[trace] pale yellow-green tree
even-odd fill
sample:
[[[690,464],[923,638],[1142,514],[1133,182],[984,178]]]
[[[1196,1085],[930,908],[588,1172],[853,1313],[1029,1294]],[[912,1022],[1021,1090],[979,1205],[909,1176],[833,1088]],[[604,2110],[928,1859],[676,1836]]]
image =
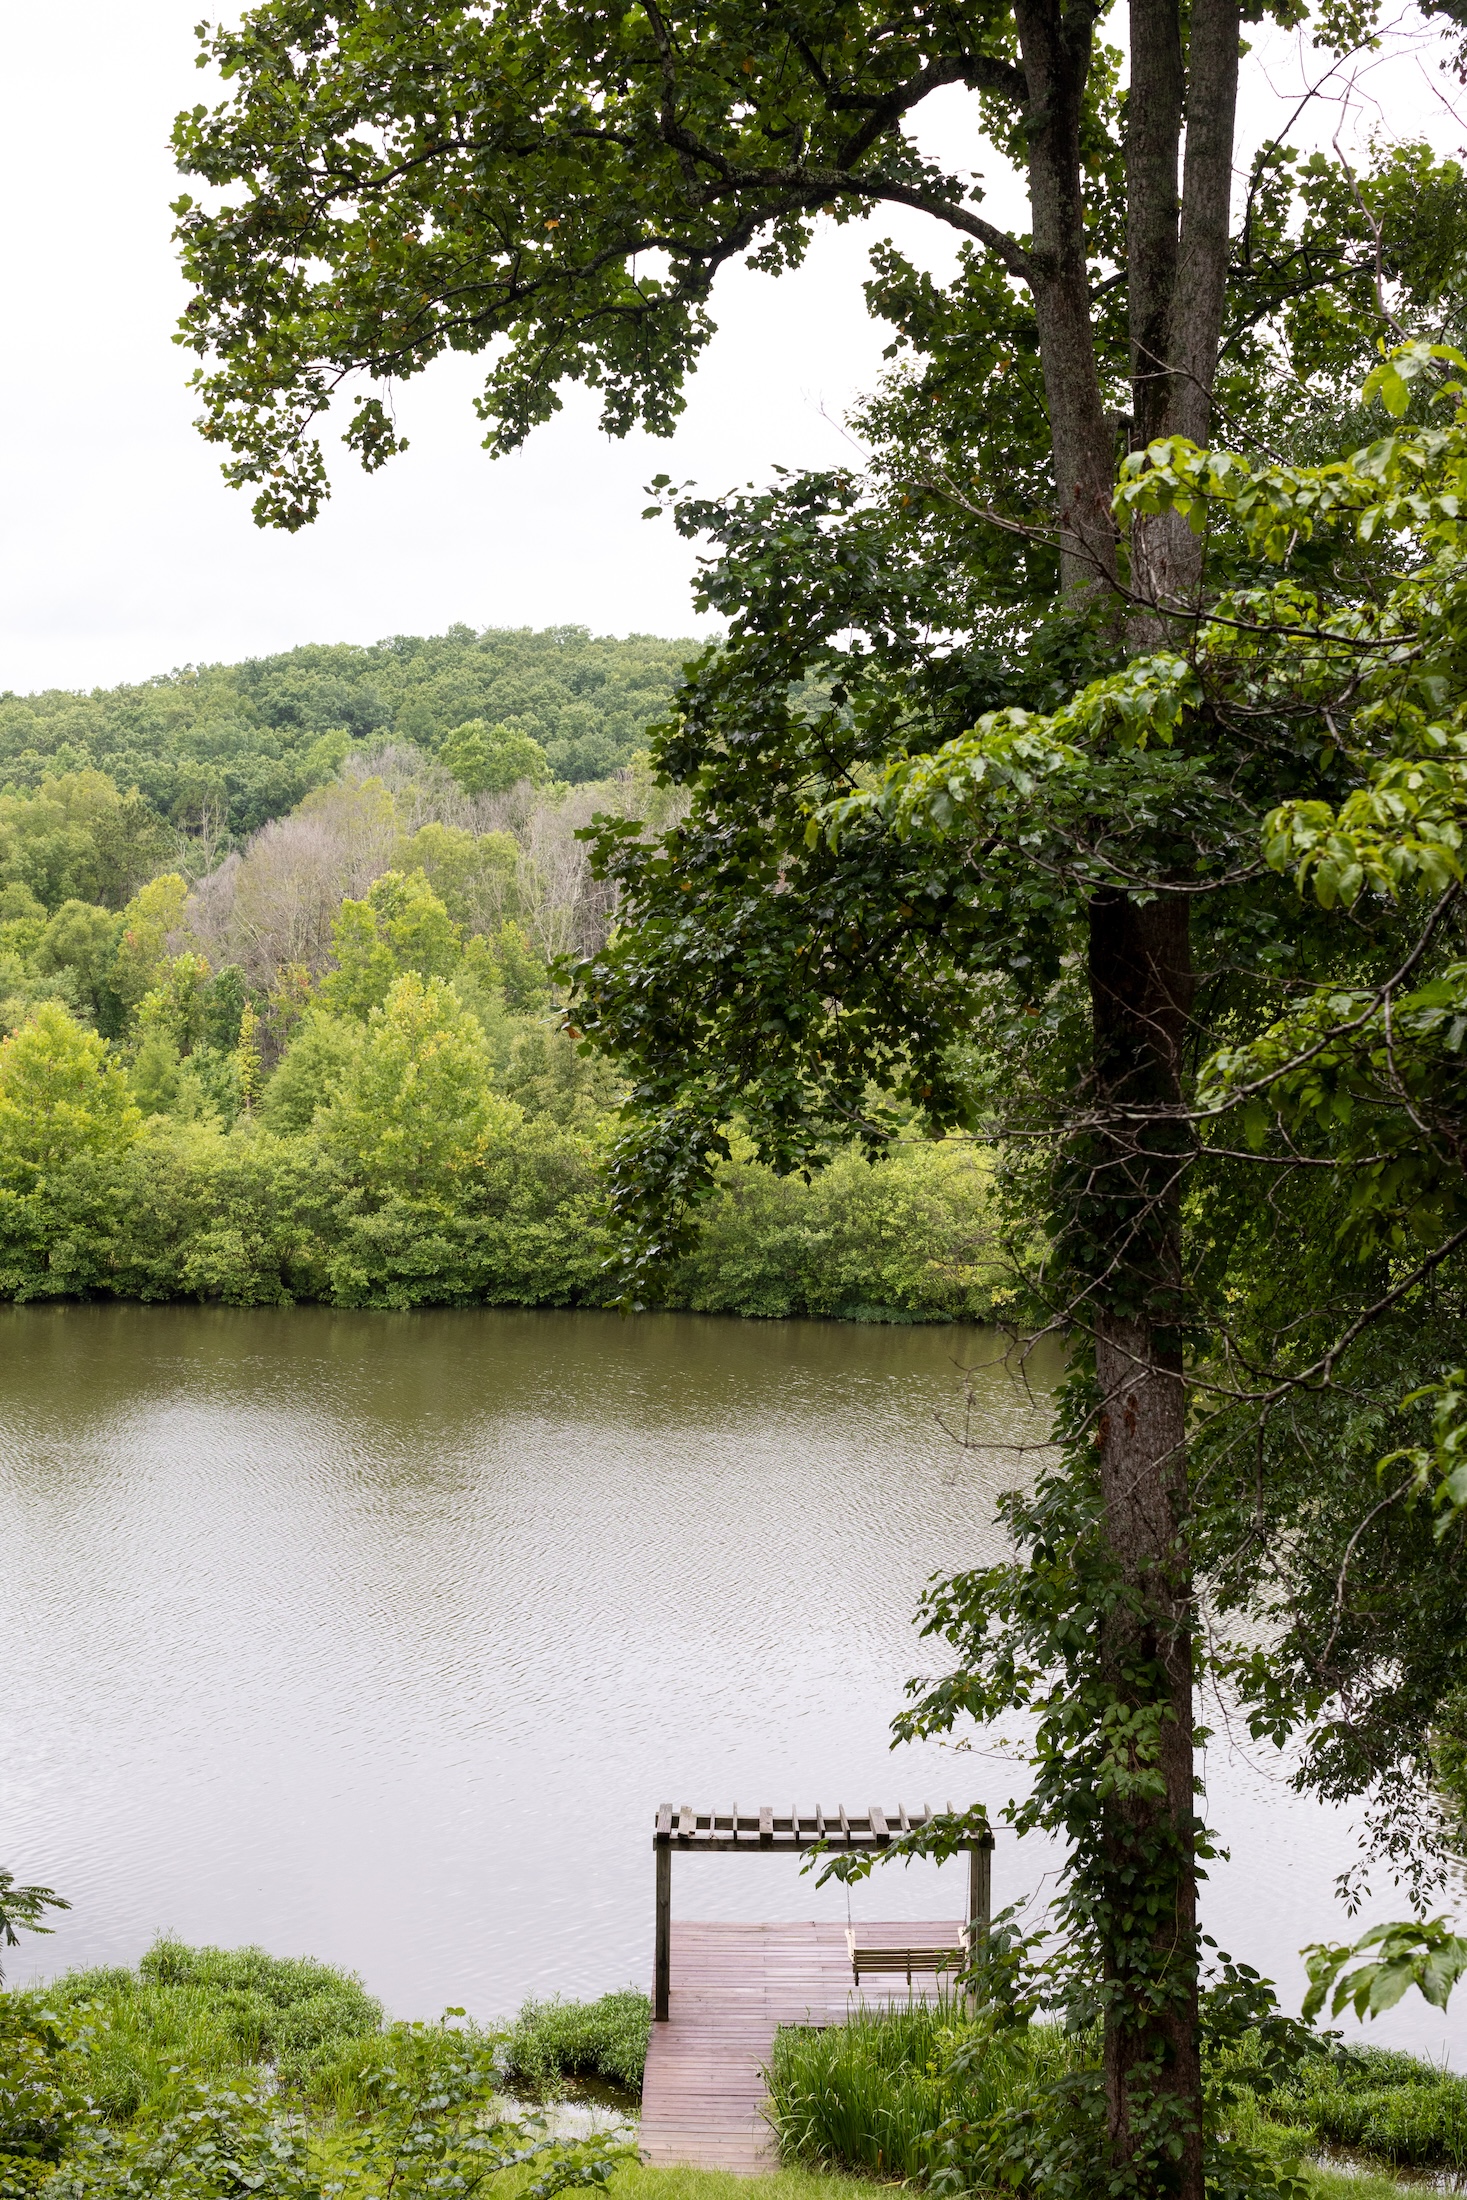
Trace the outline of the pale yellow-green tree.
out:
[[[462,1190],[494,1146],[512,1137],[524,1120],[521,1108],[493,1090],[493,1069],[482,1028],[442,979],[409,972],[395,981],[383,1005],[368,1012],[365,1042],[343,1069],[334,1097],[315,1117],[314,1133],[325,1155],[370,1195],[446,1200]]]
[[[541,785],[551,777],[548,761],[542,746],[528,733],[504,723],[488,724],[481,718],[464,722],[447,735],[439,754],[442,762],[469,794],[507,792],[522,780]]]
[[[443,904],[420,874],[388,871],[376,880],[362,900],[344,899],[332,929],[334,967],[321,989],[321,1000],[329,1012],[363,1017],[384,1003],[397,980],[410,972],[422,978],[448,978],[458,967],[462,954],[461,936]]]
[[[138,1138],[143,1120],[122,1070],[104,1039],[81,1026],[60,1004],[43,1001],[21,1028],[0,1044],[0,1187],[21,1192],[35,1191],[52,1170],[81,1157],[119,1155]]]
[[[165,980],[169,960],[168,937],[180,927],[189,890],[186,881],[176,872],[165,872],[143,886],[122,911],[122,930],[116,953],[113,981],[116,991],[129,1009]]]

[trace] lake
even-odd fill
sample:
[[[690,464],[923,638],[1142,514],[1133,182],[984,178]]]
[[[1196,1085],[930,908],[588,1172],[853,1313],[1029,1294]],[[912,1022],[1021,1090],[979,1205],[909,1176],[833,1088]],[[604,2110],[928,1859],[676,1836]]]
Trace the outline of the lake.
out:
[[[1028,1392],[1011,1378],[983,1330],[487,1310],[418,1313],[65,1306],[0,1310],[2,1862],[73,1899],[53,1941],[27,1940],[10,1961],[16,1981],[78,1963],[134,1962],[156,1933],[318,1956],[357,1969],[395,2015],[506,2014],[527,1994],[585,1994],[649,1980],[656,1803],[1003,1802],[1019,1778],[994,1735],[973,1751],[887,1744],[906,1678],[938,1662],[911,1623],[925,1577],[1001,1556],[994,1495],[1027,1472],[1058,1360],[1031,1362]],[[1272,1753],[1217,1742],[1208,1753],[1209,1814],[1231,1852],[1207,1888],[1206,1929],[1299,2001],[1302,1942],[1345,1932],[1331,1883],[1356,1853],[1352,1819],[1293,1796]],[[674,1864],[675,1916],[845,1916],[845,1892],[815,1889],[791,1859],[706,1857]],[[882,1872],[851,1896],[856,1916],[957,1917],[963,1865]],[[1371,2037],[1467,2061],[1467,1999],[1445,2019],[1417,2004],[1382,2020]],[[995,1904],[1041,1895],[1055,1858],[1038,1843],[998,1834]],[[971,1447],[958,1446],[963,1366],[977,1368]],[[1400,1911],[1387,1886],[1366,1917]]]

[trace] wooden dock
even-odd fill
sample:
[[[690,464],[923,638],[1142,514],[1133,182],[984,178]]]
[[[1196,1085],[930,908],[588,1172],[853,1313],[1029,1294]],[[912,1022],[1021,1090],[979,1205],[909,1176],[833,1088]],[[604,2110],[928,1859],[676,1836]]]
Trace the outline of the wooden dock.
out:
[[[836,1922],[780,1923],[702,1923],[677,1920],[671,1925],[669,2018],[653,2024],[645,2072],[640,2140],[643,2159],[656,2166],[681,2164],[753,2175],[773,2170],[779,2162],[773,2136],[763,2114],[765,2091],[763,2077],[778,2024],[840,2022],[859,2001],[868,2006],[906,2002],[910,1989],[902,1976],[864,1978],[859,1998],[854,1991],[844,1926]],[[862,1923],[862,1942],[899,1947],[918,1941],[961,1947],[963,1924]],[[940,1982],[930,1976],[910,1988],[918,1999],[934,1997]]]

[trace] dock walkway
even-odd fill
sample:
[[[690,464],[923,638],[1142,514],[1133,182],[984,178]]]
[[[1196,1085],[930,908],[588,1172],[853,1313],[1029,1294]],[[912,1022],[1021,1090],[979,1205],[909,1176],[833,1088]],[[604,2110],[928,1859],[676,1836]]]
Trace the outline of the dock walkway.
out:
[[[888,1975],[864,1980],[859,1997],[854,1993],[844,1926],[838,1923],[702,1923],[677,1920],[671,1925],[669,2018],[652,2025],[644,2082],[640,2143],[644,2161],[657,2166],[680,2164],[756,2175],[778,2167],[777,2149],[763,2113],[764,2077],[777,2025],[789,2023],[827,2024],[843,2020],[855,2005],[905,2004],[909,1991],[905,1977]],[[861,1941],[898,1947],[918,1942],[961,1946],[963,1925],[902,1922],[861,1925]],[[939,1983],[930,1975],[909,1989],[919,1999],[934,1997]]]

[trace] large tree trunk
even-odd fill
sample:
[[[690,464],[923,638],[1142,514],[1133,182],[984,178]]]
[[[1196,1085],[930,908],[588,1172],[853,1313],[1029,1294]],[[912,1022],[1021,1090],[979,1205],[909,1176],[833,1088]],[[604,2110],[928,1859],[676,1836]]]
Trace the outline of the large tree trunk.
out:
[[[1240,28],[1239,0],[1197,0],[1191,11],[1184,77],[1177,0],[1131,0],[1132,86],[1128,138],[1128,296],[1132,359],[1134,442],[1140,448],[1158,436],[1182,435],[1200,444],[1208,442],[1227,276]],[[1132,641],[1152,648],[1167,637],[1168,615],[1193,605],[1202,576],[1203,540],[1173,514],[1138,525],[1132,542]],[[1184,101],[1187,145],[1178,207],[1177,172]]]
[[[1027,91],[1028,179],[1033,228],[1031,289],[1037,320],[1058,498],[1062,589],[1070,596],[1115,579],[1116,535],[1111,512],[1115,466],[1115,433],[1102,401],[1092,324],[1080,141],[1082,103],[1091,60],[1092,18],[1065,10],[1054,0],[1016,0],[1015,14]]]
[[[1141,448],[1164,431],[1168,407],[1179,245],[1178,169],[1185,91],[1183,60],[1177,0],[1131,0],[1130,19],[1132,60],[1126,135],[1127,217],[1127,287],[1134,442]]]
[[[1187,901],[1180,895],[1139,905],[1120,893],[1102,892],[1091,904],[1089,964],[1094,1040],[1093,1092],[1098,1120],[1088,1194],[1107,1218],[1110,1266],[1096,1281],[1093,1322],[1100,1406],[1097,1437],[1107,1540],[1120,1593],[1101,1626],[1101,1672],[1134,1737],[1120,1745],[1137,1784],[1102,1801],[1102,1846],[1113,1897],[1104,1942],[1107,1997],[1104,2061],[1110,2137],[1117,2159],[1129,2164],[1155,2140],[1150,2124],[1158,2108],[1181,2143],[1172,2189],[1184,2200],[1203,2200],[1193,1775],[1193,1649],[1181,1343],[1177,1326],[1181,1262],[1179,1188],[1188,1137],[1180,1112],[1182,1056],[1192,992]]]
[[[1171,322],[1171,372],[1165,430],[1205,445],[1211,432],[1212,395],[1222,328],[1227,276],[1240,35],[1239,0],[1196,0],[1191,13],[1187,79],[1187,128],[1177,275]]]
[[[1142,2175],[1165,2126],[1158,2186],[1182,2200],[1204,2200],[1193,1771],[1193,1628],[1180,1309],[1183,1050],[1192,995],[1187,899],[1179,894],[1143,904],[1106,890],[1091,903],[1089,969],[1093,1030],[1091,1173],[1076,1226],[1091,1237],[1088,1308],[1101,1401],[1097,1437],[1106,1541],[1118,1595],[1100,1630],[1101,1676],[1127,1726],[1128,1786],[1101,1799],[1100,1933],[1106,1985],[1104,2072],[1113,2161]],[[1131,0],[1131,89],[1128,102],[1127,215],[1133,442],[1173,433],[1207,441],[1226,284],[1240,0],[1192,0],[1184,57],[1180,0]],[[1026,88],[1035,298],[1059,500],[1063,589],[1073,596],[1119,574],[1110,509],[1116,442],[1098,381],[1087,260],[1079,126],[1094,18],[1075,0],[1015,0]],[[1187,527],[1159,519],[1132,534],[1125,630],[1133,650],[1158,646],[1200,587],[1202,545]]]

